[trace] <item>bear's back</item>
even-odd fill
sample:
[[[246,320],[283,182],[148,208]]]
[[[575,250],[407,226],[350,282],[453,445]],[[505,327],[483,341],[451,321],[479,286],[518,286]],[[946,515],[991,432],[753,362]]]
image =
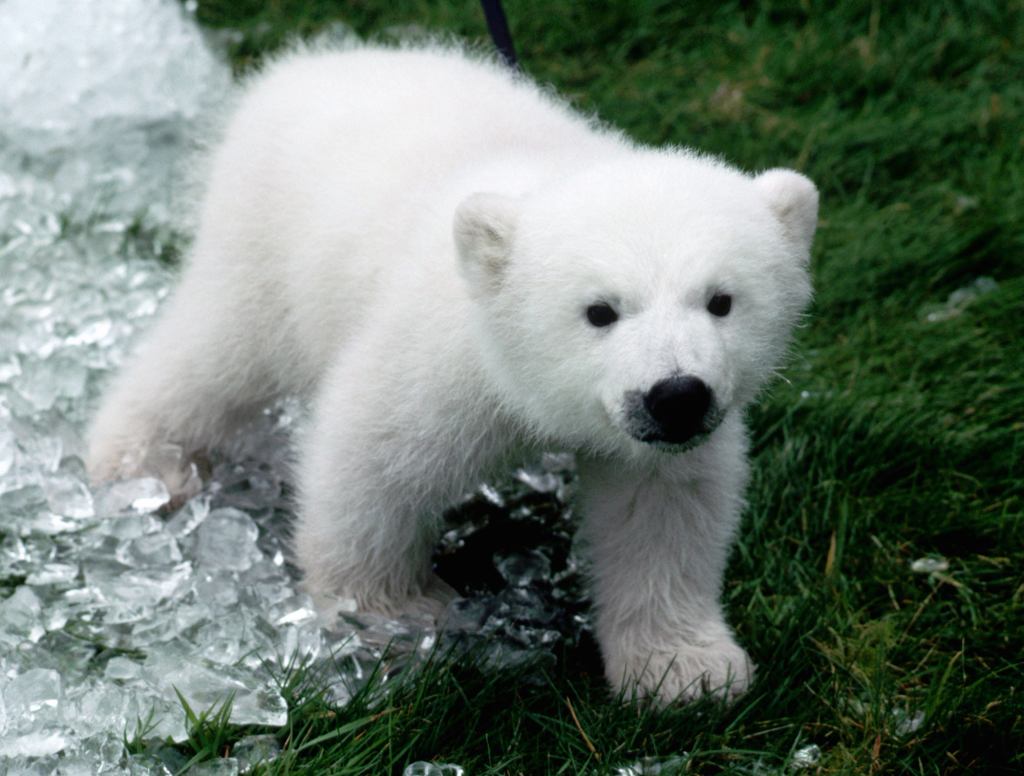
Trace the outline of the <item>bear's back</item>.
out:
[[[394,48],[361,46],[342,50],[300,50],[281,57],[243,84],[237,107],[214,154],[193,262],[209,287],[243,285],[252,289],[253,302],[296,332],[295,339],[322,341],[328,351],[338,335],[360,324],[377,301],[380,289],[400,276],[412,276],[454,303],[464,290],[456,272],[452,235],[454,210],[465,197],[480,190],[515,196],[527,193],[576,169],[632,147],[621,135],[581,115],[527,79],[498,64],[451,47]]]

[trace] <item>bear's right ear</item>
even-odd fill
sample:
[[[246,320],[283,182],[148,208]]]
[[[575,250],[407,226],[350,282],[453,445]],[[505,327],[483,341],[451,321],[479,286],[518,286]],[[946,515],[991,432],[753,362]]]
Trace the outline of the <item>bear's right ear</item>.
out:
[[[517,217],[514,198],[493,193],[476,193],[464,200],[456,209],[454,220],[454,236],[462,273],[474,294],[486,295],[495,293],[500,286],[509,258],[511,243]]]
[[[766,199],[772,212],[780,222],[787,237],[805,252],[809,252],[817,224],[819,199],[817,188],[807,177],[792,170],[776,168],[765,171],[754,179],[755,184]]]

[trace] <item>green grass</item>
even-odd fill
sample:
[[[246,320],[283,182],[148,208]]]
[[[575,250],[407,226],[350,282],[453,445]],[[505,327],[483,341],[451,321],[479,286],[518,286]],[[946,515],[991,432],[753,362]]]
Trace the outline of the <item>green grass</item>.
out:
[[[1024,202],[1024,3],[687,3],[660,2],[554,3],[508,0],[506,8],[524,69],[644,142],[690,144],[750,169],[795,166],[820,184],[823,211],[812,264],[818,297],[786,373],[752,414],[755,472],[741,538],[728,573],[725,595],[732,623],[761,669],[752,691],[730,709],[706,704],[658,711],[617,700],[605,688],[593,646],[564,647],[553,664],[492,671],[470,656],[439,656],[382,698],[370,688],[342,709],[322,699],[323,678],[300,671],[282,679],[293,705],[289,726],[277,733],[284,754],[264,773],[390,773],[417,759],[460,763],[469,774],[599,773],[645,756],[689,753],[688,772],[769,773],[784,770],[792,750],[812,741],[822,748],[819,773],[1020,773],[1024,767]],[[478,3],[204,0],[197,15],[207,27],[239,30],[230,52],[240,72],[293,35],[311,35],[337,19],[372,37],[409,24],[479,40],[486,34]],[[196,720],[195,735],[181,758],[221,756],[241,734],[215,715]],[[999,285],[938,322],[927,320],[954,292],[984,275]],[[930,575],[911,572],[910,561],[926,555],[947,558],[948,570]],[[912,731],[905,721],[918,712],[924,720]]]

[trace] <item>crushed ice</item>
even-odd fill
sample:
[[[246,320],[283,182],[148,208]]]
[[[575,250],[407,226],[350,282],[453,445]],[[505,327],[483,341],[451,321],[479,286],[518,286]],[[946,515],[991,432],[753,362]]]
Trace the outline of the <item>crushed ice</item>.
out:
[[[464,776],[465,772],[463,768],[455,764],[447,763],[437,763],[425,761],[417,761],[406,766],[403,771],[402,776]]]
[[[895,732],[897,736],[906,737],[911,735],[917,732],[925,722],[926,716],[924,712],[920,710],[912,711],[896,708],[891,711],[893,722]]]
[[[790,767],[799,770],[814,768],[819,762],[822,754],[820,747],[816,744],[810,744],[802,747],[793,752],[790,759]]]
[[[105,381],[155,314],[173,279],[166,265],[190,230],[182,171],[207,114],[230,95],[229,70],[209,49],[189,13],[195,6],[168,0],[111,0],[103,5],[45,0],[6,0],[0,7],[5,36],[0,52],[0,475],[0,772],[141,773],[176,771],[186,762],[168,746],[126,757],[121,737],[143,731],[145,740],[185,739],[185,719],[176,691],[198,712],[233,698],[231,721],[278,728],[289,713],[275,679],[292,662],[343,657],[347,672],[330,692],[342,704],[381,654],[372,646],[375,627],[414,652],[429,651],[436,638],[392,624],[352,620],[347,628],[323,631],[308,597],[297,590],[285,557],[281,526],[287,515],[287,485],[281,479],[283,452],[301,410],[289,402],[268,411],[231,460],[216,462],[204,490],[166,516],[170,497],[163,483],[146,478],[90,488],[83,468],[83,429]],[[452,638],[485,637],[494,643],[494,661],[509,663],[588,629],[566,500],[573,478],[572,459],[552,454],[501,487],[485,486],[459,509],[435,556],[439,571],[467,596],[452,605]],[[227,757],[192,772],[238,773],[280,754],[277,738],[269,733],[240,740]],[[414,762],[412,773],[460,773],[457,766]]]
[[[684,771],[689,762],[688,754],[659,757],[652,756],[643,758],[628,765],[618,767],[611,771],[612,776],[667,776],[680,773]]]
[[[968,284],[951,292],[944,304],[934,304],[926,306],[924,310],[924,317],[927,322],[934,323],[948,320],[960,315],[964,309],[978,298],[998,290],[998,282],[989,276],[979,276]]]
[[[915,573],[928,574],[933,574],[945,572],[949,569],[949,564],[948,560],[942,557],[937,557],[927,556],[913,560],[910,564],[911,571]]]

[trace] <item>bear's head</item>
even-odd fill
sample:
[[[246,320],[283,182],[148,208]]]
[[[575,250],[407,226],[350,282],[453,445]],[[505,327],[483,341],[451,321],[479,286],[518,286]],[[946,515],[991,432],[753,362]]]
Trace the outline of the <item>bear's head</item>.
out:
[[[507,405],[544,439],[605,454],[646,454],[652,447],[681,452],[705,440],[729,413],[741,412],[780,365],[794,326],[810,300],[809,253],[817,219],[818,195],[813,183],[796,172],[777,169],[752,177],[714,160],[679,151],[633,151],[619,159],[566,177],[548,188],[515,198],[485,193],[471,195],[456,210],[454,231],[461,271],[473,298],[477,319],[474,324],[486,367]]]

